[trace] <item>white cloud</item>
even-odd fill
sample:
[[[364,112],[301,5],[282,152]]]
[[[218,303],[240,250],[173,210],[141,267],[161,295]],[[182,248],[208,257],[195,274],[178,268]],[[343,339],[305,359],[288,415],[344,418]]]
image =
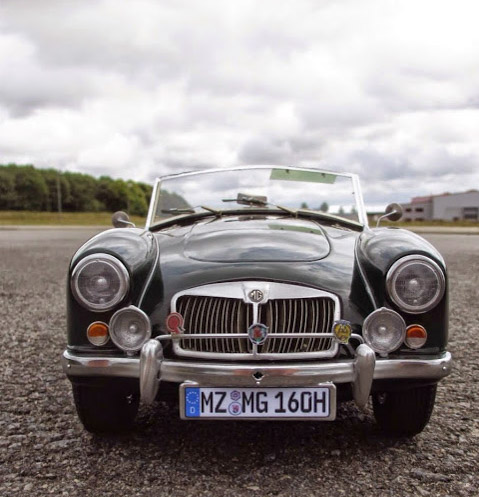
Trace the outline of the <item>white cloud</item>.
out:
[[[479,148],[477,137],[479,114],[479,30],[475,27],[479,8],[472,0],[422,2],[382,0],[347,1],[242,1],[209,0],[204,2],[143,0],[118,2],[111,0],[72,2],[46,0],[38,4],[25,0],[3,0],[0,11],[0,160],[21,162],[147,180],[164,173],[201,167],[218,167],[240,163],[293,163],[360,172],[366,179],[365,197],[371,204],[415,195],[463,189],[479,183]]]

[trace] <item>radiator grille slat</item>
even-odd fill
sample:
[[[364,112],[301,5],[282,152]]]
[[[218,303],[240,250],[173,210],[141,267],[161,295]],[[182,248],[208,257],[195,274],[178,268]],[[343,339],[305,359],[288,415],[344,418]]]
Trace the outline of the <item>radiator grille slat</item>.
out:
[[[301,338],[303,333],[330,333],[334,319],[335,304],[331,298],[325,297],[309,298],[273,299],[258,307],[258,321],[269,327],[269,337],[265,344],[258,346],[258,352],[279,354],[298,353],[310,353],[331,350],[334,344],[332,338]],[[217,297],[184,295],[177,300],[176,309],[184,318],[185,333],[245,333],[253,321],[253,305],[238,299]],[[204,352],[222,354],[252,353],[253,348],[249,338],[236,338],[221,339],[217,338],[204,340],[182,339],[179,346],[186,351]],[[297,336],[289,338],[274,338],[274,333],[290,333]]]

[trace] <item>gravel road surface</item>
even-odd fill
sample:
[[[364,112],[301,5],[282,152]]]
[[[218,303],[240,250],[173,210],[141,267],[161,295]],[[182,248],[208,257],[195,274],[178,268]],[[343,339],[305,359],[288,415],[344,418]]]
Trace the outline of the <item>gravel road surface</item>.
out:
[[[450,348],[455,360],[453,373],[440,384],[436,406],[430,423],[423,433],[410,440],[387,439],[376,429],[370,407],[364,414],[351,404],[341,405],[336,422],[331,423],[187,422],[179,420],[176,407],[163,404],[141,409],[136,430],[127,436],[96,437],[83,430],[73,406],[70,386],[61,369],[60,357],[65,345],[65,289],[67,264],[75,249],[94,232],[85,229],[72,230],[0,230],[0,375],[0,495],[135,496],[191,495],[246,496],[372,495],[377,496],[476,496],[479,492],[477,469],[479,458],[479,389],[478,385],[479,341],[477,337],[479,269],[479,236],[426,235],[428,239],[445,255],[450,273]]]

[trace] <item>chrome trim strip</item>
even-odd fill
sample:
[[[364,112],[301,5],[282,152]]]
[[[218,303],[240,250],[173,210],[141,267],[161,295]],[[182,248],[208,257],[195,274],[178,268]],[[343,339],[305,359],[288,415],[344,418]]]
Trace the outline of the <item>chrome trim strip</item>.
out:
[[[260,281],[239,281],[205,285],[179,292],[173,296],[171,303],[171,312],[178,312],[177,302],[180,297],[187,296],[193,296],[225,298],[229,298],[242,301],[253,306],[253,322],[257,322],[259,315],[259,303],[252,302],[249,297],[250,292],[256,289],[261,291],[264,297],[261,304],[280,299],[330,298],[334,303],[334,310],[333,321],[340,319],[341,313],[340,299],[334,294],[321,290],[309,287],[284,283]],[[333,357],[337,352],[339,345],[333,340],[329,349],[312,352],[289,352],[290,345],[284,353],[285,344],[281,344],[280,348],[281,352],[270,353],[266,352],[259,353],[256,346],[252,346],[252,352],[228,353],[184,350],[178,340],[173,342],[173,352],[180,357],[187,357],[207,359],[240,360],[277,360],[323,358]],[[291,338],[296,339],[307,338],[307,334],[299,333],[285,335],[281,338]],[[246,338],[241,334],[228,334],[225,330],[224,335],[231,339]],[[198,314],[194,326],[196,332],[203,319],[198,319]],[[314,337],[320,340],[327,338],[326,334],[315,334]],[[273,337],[282,334],[270,333],[268,337]],[[199,314],[204,311],[205,303],[202,309],[200,304]],[[208,333],[203,338],[211,337],[217,338]],[[190,337],[185,333],[185,339]],[[298,311],[295,304],[294,311]]]
[[[156,252],[155,259],[151,267],[146,281],[143,286],[142,291],[137,303],[137,307],[141,309],[146,294],[149,289],[155,273],[158,266],[160,253],[159,244],[158,240],[153,234],[149,232],[148,236],[152,237],[153,241],[153,245],[156,247]]]
[[[351,174],[352,181],[355,194],[356,198],[357,209],[359,222],[367,229],[369,226],[366,208],[365,207],[360,183],[359,178],[357,174]]]
[[[261,364],[235,364],[215,362],[193,362],[164,359],[160,366],[160,380],[180,383],[190,381],[205,385],[222,386],[255,386],[256,382],[252,375],[259,370],[264,376],[261,382],[261,386],[301,386],[316,385],[322,382],[346,383],[354,382],[357,374],[355,370],[356,359],[334,360],[301,363]],[[443,354],[432,358],[390,359],[376,358],[373,379],[423,379],[438,380],[450,374],[452,367],[452,357],[448,351]],[[68,377],[83,376],[140,378],[140,358],[88,356],[74,354],[66,349],[62,357],[63,370]]]
[[[157,178],[160,181],[173,178],[193,176],[192,175],[207,174],[219,172],[245,170],[260,169],[275,169],[290,170],[332,174],[336,176],[352,178],[357,175],[350,173],[343,173],[330,170],[307,167],[290,166],[269,164],[262,164],[256,165],[251,165],[223,168],[213,168],[201,170],[185,172],[161,176]]]
[[[158,198],[157,192],[159,187],[160,181],[159,179],[156,179],[153,189],[148,213],[146,222],[145,227],[146,230],[150,230],[149,229],[152,224],[155,214],[157,208]]]
[[[358,249],[360,241],[361,236],[356,239],[354,250],[355,259],[359,272],[361,278],[364,284],[366,292],[372,304],[374,309],[379,309],[379,304],[375,297],[369,281],[362,266],[358,256]]]

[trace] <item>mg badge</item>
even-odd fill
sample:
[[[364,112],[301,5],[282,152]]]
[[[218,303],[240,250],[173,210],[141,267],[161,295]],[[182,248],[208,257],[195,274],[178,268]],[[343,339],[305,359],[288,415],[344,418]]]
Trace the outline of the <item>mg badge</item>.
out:
[[[332,331],[337,341],[343,344],[347,344],[351,336],[352,330],[350,322],[345,320],[339,320],[334,322],[332,329]]]
[[[252,324],[248,329],[248,336],[251,342],[256,345],[260,345],[264,343],[267,337],[268,333],[268,327],[260,323]]]
[[[263,292],[257,289],[253,289],[249,294],[249,298],[252,302],[257,303],[263,300],[264,296]]]

